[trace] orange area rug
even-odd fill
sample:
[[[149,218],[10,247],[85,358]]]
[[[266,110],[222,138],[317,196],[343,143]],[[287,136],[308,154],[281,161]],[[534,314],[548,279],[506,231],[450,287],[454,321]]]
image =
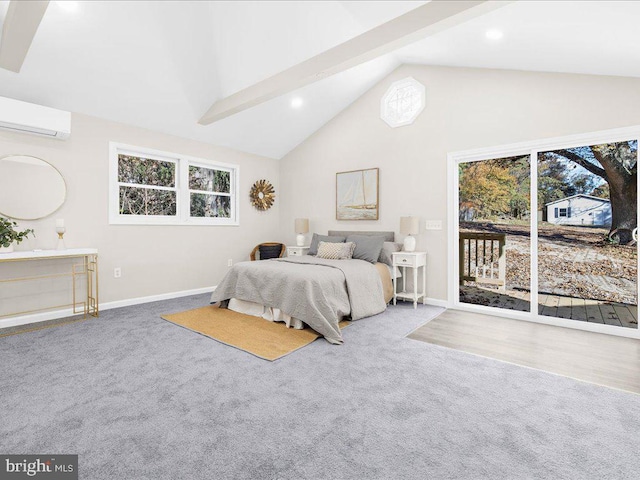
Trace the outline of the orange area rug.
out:
[[[322,335],[307,327],[302,330],[287,328],[284,323],[268,321],[258,317],[243,314],[213,306],[207,306],[178,313],[162,315],[161,318],[175,324],[266,360],[273,361],[289,354],[311,343]],[[341,329],[350,324],[347,320],[339,323]]]

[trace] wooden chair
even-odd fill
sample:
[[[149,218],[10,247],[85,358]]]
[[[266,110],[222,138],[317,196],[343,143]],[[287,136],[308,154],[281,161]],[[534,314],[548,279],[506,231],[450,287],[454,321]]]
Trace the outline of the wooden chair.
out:
[[[258,245],[253,249],[250,255],[251,261],[260,260],[264,260],[272,258],[279,258],[283,257],[287,247],[283,244],[275,242],[266,242]],[[259,258],[256,258],[256,253],[259,253]]]

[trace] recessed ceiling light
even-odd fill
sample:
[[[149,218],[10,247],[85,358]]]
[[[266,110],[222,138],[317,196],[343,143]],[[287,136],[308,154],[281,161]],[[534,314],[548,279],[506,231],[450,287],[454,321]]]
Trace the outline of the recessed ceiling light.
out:
[[[491,30],[487,30],[485,34],[486,38],[490,39],[491,40],[498,40],[503,38],[503,32],[499,30],[495,29],[489,29]]]
[[[303,99],[300,97],[294,97],[291,101],[291,107],[295,109],[297,109],[301,107],[304,103]]]
[[[77,1],[72,1],[66,0],[64,1],[58,1],[56,2],[59,7],[64,10],[72,13],[77,11],[79,6],[79,2]]]

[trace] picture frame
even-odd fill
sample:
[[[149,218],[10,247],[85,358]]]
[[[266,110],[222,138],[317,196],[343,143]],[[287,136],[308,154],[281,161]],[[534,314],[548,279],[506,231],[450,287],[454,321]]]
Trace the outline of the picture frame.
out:
[[[336,220],[379,220],[379,168],[371,168],[336,173]]]

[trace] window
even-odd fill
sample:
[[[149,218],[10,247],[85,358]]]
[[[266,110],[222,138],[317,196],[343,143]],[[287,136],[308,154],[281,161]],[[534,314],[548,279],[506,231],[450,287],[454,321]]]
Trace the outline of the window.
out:
[[[407,78],[394,82],[389,88],[381,100],[381,118],[390,126],[394,128],[406,125],[412,124],[425,107],[425,86],[411,77]]]
[[[171,160],[160,160],[123,154],[118,154],[119,215],[175,216],[177,212],[176,162]]]
[[[226,164],[169,153],[111,143],[110,148],[110,224],[164,224],[187,225],[199,224],[214,225],[238,225],[237,190],[239,166]]]
[[[195,165],[189,164],[190,216],[200,218],[231,218],[231,182],[232,170],[223,168],[215,169],[200,165]]]
[[[571,207],[565,208],[561,208],[555,207],[554,210],[554,218],[565,217],[570,218],[571,216]]]

